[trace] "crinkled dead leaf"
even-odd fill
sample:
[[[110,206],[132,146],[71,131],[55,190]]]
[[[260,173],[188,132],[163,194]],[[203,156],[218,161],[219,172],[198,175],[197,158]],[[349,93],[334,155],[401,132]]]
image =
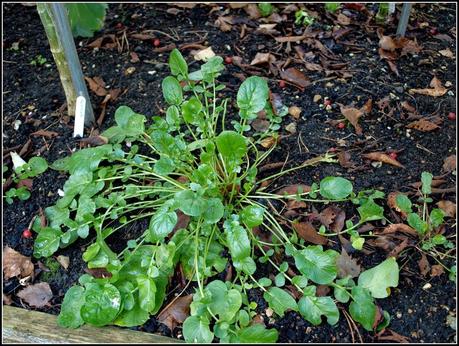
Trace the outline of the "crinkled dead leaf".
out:
[[[31,306],[36,307],[44,307],[53,297],[53,293],[48,283],[42,282],[37,284],[28,286],[24,289],[18,292],[17,296],[23,300]]]
[[[390,193],[389,193],[387,197],[387,204],[389,207],[390,208],[396,211],[401,214],[403,218],[406,218],[407,214],[399,209],[396,203],[396,199],[397,195],[402,194],[404,194],[399,191],[394,191]],[[404,195],[406,195],[405,193]]]
[[[444,164],[443,162],[442,170],[445,172],[452,172],[456,170],[456,155],[451,155],[444,159]]]
[[[342,114],[351,124],[355,129],[356,134],[362,134],[362,129],[358,122],[360,118],[364,113],[361,109],[359,109],[352,107],[346,107],[342,105],[341,105],[340,109]]]
[[[344,278],[350,276],[353,278],[358,277],[361,271],[361,267],[357,262],[357,261],[350,256],[343,247],[340,255],[337,257],[336,262],[338,270],[338,277],[340,278]]]
[[[285,130],[291,134],[295,134],[297,130],[296,127],[296,123],[294,122],[291,123],[285,126]]]
[[[337,22],[342,25],[345,26],[349,25],[351,23],[351,19],[345,15],[341,13],[337,15]]]
[[[433,277],[439,276],[445,273],[444,269],[441,265],[437,264],[435,265],[433,265],[431,269],[430,276]]]
[[[157,320],[161,323],[165,324],[172,332],[177,325],[183,323],[190,313],[190,305],[194,296],[191,294],[185,296],[176,298],[172,303],[168,305],[161,311],[157,317]]]
[[[390,234],[398,232],[404,233],[415,236],[417,238],[418,234],[416,230],[405,224],[399,223],[401,224],[392,224],[384,228],[384,229],[381,234]]]
[[[193,55],[195,60],[200,61],[206,61],[211,58],[215,56],[215,54],[211,47],[207,47],[207,48],[197,51],[191,51],[190,54]]]
[[[405,37],[400,37],[395,39],[395,41],[397,48],[401,48],[401,52],[400,55],[403,56],[409,53],[410,54],[415,55],[420,53],[423,47],[418,44],[416,39],[412,40],[409,39]]]
[[[214,24],[215,24],[216,28],[217,26],[221,31],[226,32],[231,31],[233,22],[233,17],[231,16],[222,16],[218,17]]]
[[[100,135],[96,135],[98,136],[92,136],[85,138],[81,139],[80,142],[83,143],[87,144],[91,146],[98,146],[103,145],[108,143],[108,138]]]
[[[281,78],[290,83],[296,86],[302,90],[307,87],[311,84],[309,80],[305,75],[304,73],[293,67],[292,67],[282,71],[281,69],[280,74]]]
[[[84,77],[85,79],[88,83],[90,90],[94,92],[97,96],[104,96],[108,94],[108,92],[105,88],[105,83],[101,77],[95,77],[92,78],[88,77]]]
[[[281,33],[278,30],[274,29],[277,25],[276,23],[275,23],[271,24],[261,24],[255,31],[256,34],[273,35],[277,35]]]
[[[6,246],[3,250],[3,267],[4,279],[7,280],[13,277],[23,278],[31,275],[34,270],[34,266],[30,258],[21,254],[10,247]]]
[[[437,77],[433,77],[433,78],[430,83],[431,88],[417,89],[409,89],[409,93],[412,94],[420,94],[435,97],[443,96],[449,90],[444,87],[443,87],[441,82]]]
[[[70,260],[68,256],[59,255],[56,259],[59,264],[66,270],[68,269],[70,262]]]
[[[268,63],[272,63],[276,61],[276,57],[273,54],[269,53],[262,53],[258,52],[250,64],[251,65],[256,65]]]
[[[430,269],[430,265],[425,254],[423,253],[421,253],[421,257],[419,261],[418,260],[418,265],[421,275],[425,276],[429,273]]]
[[[340,165],[344,168],[349,168],[354,166],[354,164],[351,160],[351,155],[349,152],[345,151],[340,151],[338,154],[338,161]]]
[[[258,4],[252,3],[244,7],[244,9],[251,19],[257,19],[261,17],[261,14],[257,5]]]
[[[270,122],[268,120],[256,118],[251,124],[252,128],[259,132],[264,132],[268,130],[270,126]]]
[[[89,274],[95,278],[108,278],[112,277],[112,273],[111,273],[105,268],[85,268],[84,271]]]
[[[444,211],[446,216],[453,218],[456,216],[456,204],[450,201],[444,200],[440,200],[442,201],[437,202],[437,206],[442,210]]]
[[[305,62],[304,64],[307,70],[312,71],[316,71],[320,72],[323,71],[323,67],[321,65],[314,63],[309,62]]]
[[[397,47],[397,46],[393,39],[389,36],[382,35],[379,41],[379,47],[384,50],[394,52]]]
[[[443,56],[454,59],[454,53],[448,48],[447,48],[443,50],[439,50],[438,52]]]
[[[395,166],[401,168],[405,168],[403,165],[396,160],[392,159],[391,157],[384,153],[380,152],[373,152],[371,153],[363,154],[361,155],[362,157],[373,161],[377,161]]]
[[[323,210],[317,215],[317,219],[326,227],[329,228],[332,223],[334,222],[336,217],[340,214],[342,210],[338,207],[333,205],[328,207]]]
[[[35,132],[31,133],[32,136],[42,136],[47,138],[51,138],[56,137],[59,135],[58,133],[54,131],[44,130],[43,131],[42,129]]]
[[[418,130],[422,132],[429,132],[439,128],[440,127],[436,124],[430,121],[423,119],[419,119],[421,120],[414,121],[405,126],[408,128],[410,128]]]
[[[312,243],[318,245],[325,245],[328,243],[328,239],[326,237],[319,234],[312,225],[311,223],[307,222],[293,222],[292,225],[294,229],[297,233],[299,237],[310,243]]]
[[[268,136],[270,137],[267,137],[262,140],[261,139],[260,145],[265,148],[271,148],[276,142],[276,138],[272,136]]]

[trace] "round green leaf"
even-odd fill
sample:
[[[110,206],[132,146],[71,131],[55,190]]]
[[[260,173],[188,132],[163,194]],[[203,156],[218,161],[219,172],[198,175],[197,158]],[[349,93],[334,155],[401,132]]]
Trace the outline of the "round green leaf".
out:
[[[184,321],[183,328],[183,333],[186,343],[211,343],[215,335],[210,331],[209,325],[209,321],[206,320],[197,316],[190,316]]]
[[[371,293],[374,298],[386,298],[389,294],[389,287],[395,287],[398,285],[399,275],[399,268],[397,263],[394,257],[390,257],[378,265],[361,273],[358,279],[358,286],[368,289]]]
[[[290,310],[298,311],[298,306],[294,298],[290,294],[283,290],[277,287],[271,287],[267,292],[266,290],[263,296],[268,303],[270,308],[281,317],[285,316],[284,315],[285,311]]]
[[[192,97],[187,101],[184,102],[181,107],[184,120],[189,123],[196,124],[199,119],[199,113],[200,113],[202,109],[202,105],[200,101],[196,97]]]
[[[60,230],[48,227],[42,229],[35,240],[34,245],[34,257],[38,258],[43,257],[48,257],[55,253],[58,250],[60,242],[60,237],[64,234]]]
[[[177,215],[175,211],[168,212],[163,210],[158,210],[152,217],[150,221],[149,227],[150,241],[154,243],[158,241],[162,241],[173,229],[177,223],[178,219]]]
[[[295,253],[294,256],[296,266],[305,277],[319,284],[330,284],[337,275],[336,259],[339,254],[333,250],[329,250],[323,251],[322,246],[318,245],[314,246],[309,246],[302,250]]]
[[[352,288],[351,293],[353,297],[354,301],[351,302],[349,306],[349,312],[354,320],[360,323],[366,330],[371,331],[373,330],[373,326],[375,322],[377,308],[373,301],[369,291],[361,286],[356,286]]]
[[[348,180],[344,178],[340,177],[327,177],[322,179],[320,183],[320,193],[323,197],[327,199],[334,200],[343,199],[347,197],[352,193],[353,189],[352,183]]]
[[[32,157],[28,162],[28,164],[30,167],[35,176],[42,173],[46,171],[48,167],[46,160],[41,157]]]
[[[339,319],[339,311],[337,307],[332,298],[328,297],[303,296],[298,303],[299,311],[304,318],[315,326],[321,324],[321,316],[324,315],[327,317],[327,321],[331,326],[337,323]]]
[[[58,317],[57,322],[59,326],[69,328],[77,328],[83,324],[84,322],[80,314],[80,310],[84,302],[84,288],[80,286],[72,286],[66,293],[63,302],[61,306],[61,310]]]
[[[183,94],[182,89],[178,81],[175,77],[169,76],[162,81],[162,89],[164,98],[168,104],[173,105],[178,105],[182,102],[183,98]]]
[[[169,65],[171,72],[174,76],[176,76],[180,74],[184,76],[187,76],[188,72],[188,67],[186,62],[179,50],[175,48],[171,53],[169,57]]]
[[[140,308],[148,312],[154,311],[156,304],[156,287],[155,283],[153,279],[144,275],[140,275],[140,276],[136,278],[138,288],[138,292]]]
[[[194,192],[190,190],[183,190],[183,191],[176,193],[174,198],[178,204],[178,208],[185,214],[191,216],[198,216],[202,215],[205,211],[206,207],[206,202],[203,198],[199,196]]]
[[[253,119],[255,117],[256,119],[256,113],[264,109],[269,93],[269,89],[267,83],[263,78],[256,76],[251,76],[244,81],[241,85],[238,91],[237,96],[237,104],[241,111],[240,112],[241,118]]]
[[[224,211],[224,207],[220,199],[216,198],[211,198],[206,201],[206,208],[203,214],[204,221],[211,224],[216,223],[223,217]]]
[[[104,284],[106,285],[94,284],[88,284],[85,295],[84,303],[81,309],[81,316],[84,321],[95,326],[102,326],[108,324],[114,320],[118,313],[121,306],[121,295],[117,288],[111,284]]]
[[[253,205],[243,208],[241,214],[240,214],[242,221],[247,227],[252,228],[261,225],[263,221],[263,217],[265,209],[259,206]]]
[[[245,137],[234,131],[222,131],[216,139],[217,148],[219,152],[227,162],[238,161],[247,153],[247,146]]]

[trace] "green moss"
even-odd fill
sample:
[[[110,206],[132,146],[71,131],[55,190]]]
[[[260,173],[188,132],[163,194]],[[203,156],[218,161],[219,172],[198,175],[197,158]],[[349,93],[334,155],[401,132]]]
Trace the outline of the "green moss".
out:
[[[44,259],[43,264],[50,270],[42,272],[41,276],[41,280],[46,282],[52,280],[54,280],[59,273],[60,265],[58,261],[51,257]]]

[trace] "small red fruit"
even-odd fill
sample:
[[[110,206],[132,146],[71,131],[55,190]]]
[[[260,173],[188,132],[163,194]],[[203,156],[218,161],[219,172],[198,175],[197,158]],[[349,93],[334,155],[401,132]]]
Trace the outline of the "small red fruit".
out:
[[[389,152],[389,157],[394,160],[396,160],[398,155],[397,154],[396,152],[391,152],[390,154]]]
[[[226,58],[225,56],[225,63],[228,64],[232,64],[233,61],[231,56],[227,56]]]
[[[430,30],[430,34],[432,35],[436,35],[438,33],[438,29],[436,27],[432,27]]]
[[[123,24],[121,23],[117,23],[116,26],[117,29],[119,29],[123,28]]]
[[[456,113],[452,112],[451,111],[448,115],[448,119],[454,121],[456,120]]]
[[[22,234],[23,237],[27,239],[32,238],[32,233],[29,229],[25,229]]]
[[[280,80],[279,83],[279,87],[281,88],[285,88],[286,86],[286,84],[284,80]]]
[[[324,102],[324,106],[327,106],[332,104],[332,101],[329,99],[325,99]]]
[[[345,126],[344,122],[339,122],[341,123],[338,123],[337,127],[340,129],[344,129],[345,127]]]
[[[153,40],[153,44],[155,47],[159,47],[160,45],[161,44],[159,39],[155,39]]]

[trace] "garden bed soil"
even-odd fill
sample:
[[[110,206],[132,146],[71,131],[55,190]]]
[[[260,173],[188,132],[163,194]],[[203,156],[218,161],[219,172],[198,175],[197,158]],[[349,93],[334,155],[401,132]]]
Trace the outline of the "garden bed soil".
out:
[[[442,175],[443,160],[456,152],[456,121],[448,120],[447,113],[456,111],[456,89],[455,60],[438,54],[439,50],[448,48],[456,55],[455,40],[439,39],[429,32],[429,27],[436,27],[439,34],[452,36],[452,29],[455,25],[456,11],[454,4],[415,6],[414,21],[429,23],[427,28],[409,27],[407,37],[414,38],[424,48],[416,55],[406,55],[396,60],[399,76],[393,73],[378,53],[377,26],[364,31],[361,25],[366,20],[361,13],[349,11],[355,14],[345,41],[353,44],[336,43],[330,38],[318,39],[344,63],[353,77],[328,79],[323,72],[305,71],[312,84],[302,91],[292,85],[282,88],[266,66],[260,69],[259,74],[267,78],[271,91],[280,94],[284,104],[302,108],[301,118],[285,117],[280,131],[283,136],[267,163],[287,161],[290,167],[335,148],[350,150],[356,169],[348,169],[336,163],[301,169],[278,180],[273,188],[291,184],[311,184],[327,176],[338,175],[351,180],[356,191],[373,188],[386,192],[407,190],[408,184],[419,181],[422,171],[429,171],[435,176]],[[257,52],[274,52],[279,60],[287,58],[286,46],[275,41],[274,37],[250,32],[241,40],[239,27],[234,25],[231,31],[223,32],[213,24],[218,17],[218,10],[208,14],[213,7],[201,5],[189,9],[178,7],[178,12],[168,13],[171,6],[163,4],[110,4],[104,29],[89,39],[77,39],[78,54],[86,77],[102,77],[108,89],[121,88],[121,95],[113,102],[108,102],[100,132],[113,125],[113,116],[117,106],[127,105],[137,112],[149,116],[164,114],[165,105],[162,99],[160,82],[169,72],[167,65],[168,52],[157,53],[149,40],[141,41],[129,37],[129,51],[136,53],[140,61],[131,63],[132,57],[127,50],[87,47],[92,41],[109,34],[121,34],[117,24],[122,23],[129,33],[155,29],[162,46],[194,43],[212,47],[215,53],[222,56],[239,56],[249,65]],[[31,144],[24,159],[39,154],[50,162],[67,155],[80,144],[72,136],[73,120],[67,117],[63,106],[65,99],[45,35],[35,8],[11,3],[4,4],[3,69],[3,161],[11,168],[8,150],[15,147],[18,152],[31,138]],[[393,317],[384,335],[390,335],[391,331],[403,336],[410,342],[452,342],[455,332],[447,323],[447,316],[456,314],[456,287],[446,274],[434,277],[420,275],[418,264],[420,254],[411,248],[400,259],[400,282],[388,298],[378,300],[378,304]],[[3,243],[30,257],[33,251],[33,239],[25,239],[20,235],[40,209],[53,204],[58,198],[57,190],[61,188],[67,177],[51,169],[33,180],[31,199],[3,205]],[[268,327],[275,327],[280,333],[279,342],[359,342],[398,341],[396,337],[385,339],[380,335],[351,327],[342,314],[338,325],[313,326],[294,312],[289,312],[283,317],[275,320],[265,317]],[[61,268],[48,281],[55,296],[49,306],[38,310],[57,315],[65,292],[76,282],[85,269],[81,254],[90,242],[89,238],[57,252],[71,259],[68,271]],[[360,107],[371,97],[373,101],[373,111],[360,119],[364,134],[356,135],[352,125],[340,130],[328,121],[342,118],[338,103]],[[428,132],[411,130],[408,137],[405,125],[409,123],[399,106],[401,101],[409,101],[422,116],[438,115],[443,120],[438,129]],[[398,151],[398,159],[406,168],[400,168],[384,164],[377,168],[361,157],[361,153]],[[250,75],[235,64],[228,64],[220,79],[228,86],[223,93],[233,99],[240,83],[239,74]],[[434,75],[453,92],[437,98],[407,93],[410,88],[427,88]],[[146,227],[136,223],[117,237],[110,237],[108,243],[113,249],[121,250],[128,240],[139,234]],[[153,317],[146,323],[136,329],[181,338],[180,327],[172,332]],[[370,268],[385,259],[387,253],[378,248],[370,257],[357,252],[353,254],[364,268]],[[27,307],[15,294],[21,287],[17,279],[3,281],[3,293],[12,297],[12,305]],[[327,31],[332,20],[319,5],[307,5],[308,9],[316,11],[321,15],[314,25],[315,29]],[[275,27],[285,36],[291,33],[295,16],[291,12],[289,20]],[[259,291],[253,289],[249,297],[257,302],[259,312],[265,314],[266,305]],[[332,110],[328,111],[312,100],[316,94],[333,100]],[[96,118],[100,115],[102,98],[90,92]],[[445,200],[456,201],[455,191],[434,195],[434,201]],[[39,129],[58,132],[58,136],[53,138],[31,135]],[[390,112],[381,112],[375,104],[387,97]],[[445,188],[455,188],[455,175],[445,174]],[[385,35],[395,35],[396,22],[383,26]],[[231,9],[230,15],[249,20],[243,9]],[[48,60],[43,66],[29,63],[40,54]],[[296,133],[290,135],[284,128],[292,122],[296,122]],[[187,62],[193,62],[189,49],[182,49]],[[250,20],[247,27],[260,25],[257,21]],[[455,231],[448,221],[447,234]],[[16,131],[13,123],[22,121]],[[191,70],[198,67],[199,63],[192,63]],[[42,273],[34,279],[40,283]],[[134,66],[134,73],[125,71]],[[293,62],[291,66],[302,67]]]

